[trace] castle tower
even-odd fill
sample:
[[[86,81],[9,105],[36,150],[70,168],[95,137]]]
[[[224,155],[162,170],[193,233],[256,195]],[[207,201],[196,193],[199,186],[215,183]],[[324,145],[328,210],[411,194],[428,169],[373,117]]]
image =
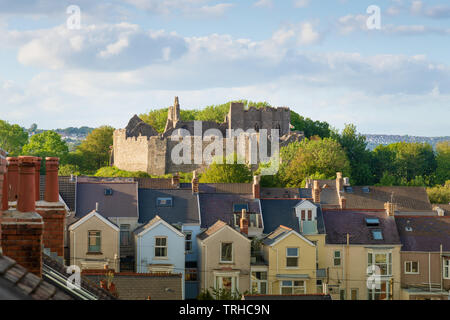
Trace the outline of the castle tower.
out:
[[[175,97],[174,105],[169,107],[168,113],[168,117],[166,125],[165,130],[166,131],[170,129],[175,128],[178,121],[180,121],[180,109],[179,98],[177,97]]]

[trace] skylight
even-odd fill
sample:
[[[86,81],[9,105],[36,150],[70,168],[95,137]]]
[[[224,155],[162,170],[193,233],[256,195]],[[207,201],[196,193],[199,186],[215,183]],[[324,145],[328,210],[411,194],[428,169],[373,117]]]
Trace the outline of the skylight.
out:
[[[233,207],[233,212],[237,213],[241,213],[244,208],[247,212],[248,210],[248,204],[234,204]]]
[[[157,199],[157,207],[171,207],[172,205],[172,198],[169,197],[165,198],[160,197],[158,198]]]
[[[353,193],[353,188],[350,186],[345,186],[344,189],[345,192],[348,193]]]
[[[365,219],[366,221],[366,225],[369,226],[379,226],[380,222],[378,218],[367,218]]]
[[[372,230],[372,233],[374,240],[383,240],[383,235],[381,230]]]
[[[370,193],[370,191],[369,187],[363,187],[362,189],[363,193]]]
[[[104,195],[107,196],[112,196],[113,194],[113,190],[110,188],[106,188],[108,189],[104,189]]]

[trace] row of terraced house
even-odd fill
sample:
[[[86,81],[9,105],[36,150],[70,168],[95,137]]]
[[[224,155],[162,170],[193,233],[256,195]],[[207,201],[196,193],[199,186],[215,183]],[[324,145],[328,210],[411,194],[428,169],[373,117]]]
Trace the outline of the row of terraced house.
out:
[[[351,186],[348,179],[338,172],[336,180],[310,180],[304,188],[262,188],[258,177],[254,177],[253,183],[217,184],[199,183],[195,174],[191,183],[181,183],[178,174],[168,179],[128,178],[58,177],[59,202],[65,209],[64,230],[58,244],[64,245],[60,255],[48,249],[49,256],[61,256],[64,265],[80,267],[84,278],[125,299],[194,299],[207,290],[214,294],[221,291],[239,295],[246,299],[323,299],[330,298],[334,300],[448,299],[450,292],[450,212],[430,204],[425,188],[405,187]],[[35,179],[35,192],[44,198],[50,185],[45,175]],[[13,178],[8,180],[8,210],[15,208],[14,190],[18,188]],[[10,157],[8,172],[15,171],[15,160]]]

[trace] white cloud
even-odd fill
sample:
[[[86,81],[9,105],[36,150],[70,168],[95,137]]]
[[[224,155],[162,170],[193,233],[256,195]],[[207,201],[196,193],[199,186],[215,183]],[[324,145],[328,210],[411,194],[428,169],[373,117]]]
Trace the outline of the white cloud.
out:
[[[411,13],[415,15],[419,15],[434,19],[443,19],[450,18],[450,6],[448,5],[442,5],[428,6],[421,1],[420,0],[416,0],[412,2],[411,7]]]
[[[294,7],[299,8],[304,8],[308,6],[309,6],[310,2],[310,0],[294,0]]]
[[[256,1],[253,5],[253,6],[258,7],[272,8],[273,6],[273,1],[271,0],[260,0]]]

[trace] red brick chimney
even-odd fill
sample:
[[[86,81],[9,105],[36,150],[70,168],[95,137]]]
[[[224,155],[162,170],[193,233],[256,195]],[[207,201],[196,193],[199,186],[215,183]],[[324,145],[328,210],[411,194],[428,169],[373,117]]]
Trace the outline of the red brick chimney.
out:
[[[240,232],[245,234],[248,235],[248,230],[249,222],[247,218],[247,213],[246,209],[242,209],[242,213],[240,221]]]
[[[40,199],[40,176],[41,162],[42,158],[39,157],[35,157],[35,195],[36,193],[35,201],[39,201]]]
[[[8,192],[7,165],[7,161],[5,157],[4,156],[4,152],[0,148],[0,182],[1,180],[0,187],[0,199],[1,207],[0,212],[5,211],[9,209],[8,198]],[[1,222],[1,218],[0,216],[0,220]],[[0,226],[1,228],[1,224],[0,222]],[[0,235],[0,239],[1,241],[1,237]],[[1,236],[1,231],[0,234]]]
[[[59,202],[59,191],[58,174],[59,162],[59,158],[47,157],[46,160],[46,182],[45,195],[44,200],[48,202]]]
[[[341,209],[346,209],[346,203],[347,199],[343,196],[341,196],[340,199],[340,205]]]
[[[56,254],[60,257],[64,257],[64,230],[66,214],[67,214],[64,204],[59,201],[58,169],[59,165],[59,158],[50,158],[46,157],[46,180],[44,201],[38,201],[36,211],[42,216],[44,223],[43,242],[45,248]]]
[[[180,186],[180,177],[179,173],[175,173],[174,175],[173,173],[172,180],[172,186],[175,188],[179,188]]]
[[[252,192],[253,190],[253,198],[256,199],[260,199],[260,188],[261,190],[260,183],[260,176],[254,176],[253,181]]]
[[[9,157],[7,158],[8,166],[8,176],[7,178],[9,186],[8,187],[8,201],[17,201],[18,193],[19,174],[18,169],[19,159],[15,157]]]
[[[23,157],[19,157],[19,168],[17,206],[17,210],[4,211],[1,223],[2,224],[1,243],[4,255],[8,256],[27,269],[40,277],[42,276],[42,242],[43,224],[42,217],[35,212],[35,166],[34,157]]]
[[[199,193],[199,179],[198,179],[196,171],[193,171],[192,188],[192,193],[194,194]]]
[[[314,203],[320,203],[320,196],[321,190],[319,185],[319,181],[315,180],[313,184],[313,188],[312,192],[313,200]]]

